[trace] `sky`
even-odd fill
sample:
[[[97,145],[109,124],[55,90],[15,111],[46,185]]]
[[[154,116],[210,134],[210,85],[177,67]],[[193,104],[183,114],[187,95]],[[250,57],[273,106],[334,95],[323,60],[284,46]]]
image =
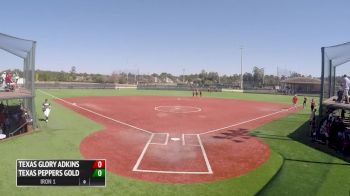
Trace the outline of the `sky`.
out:
[[[123,1],[115,0],[30,0],[0,0],[0,32],[18,37],[37,41],[36,56],[36,68],[44,70],[69,71],[72,66],[76,66],[78,72],[110,74],[114,71],[123,71],[138,72],[147,74],[154,73],[169,72],[175,75],[196,73],[202,70],[215,71],[222,75],[240,74],[241,46],[243,55],[243,72],[252,72],[252,68],[256,66],[265,69],[266,74],[277,74],[277,68],[294,71],[307,75],[319,76],[321,71],[321,47],[334,45],[350,41],[350,10],[350,1],[295,0],[229,0],[127,0]],[[0,50],[0,68],[21,67],[23,62],[12,55]]]

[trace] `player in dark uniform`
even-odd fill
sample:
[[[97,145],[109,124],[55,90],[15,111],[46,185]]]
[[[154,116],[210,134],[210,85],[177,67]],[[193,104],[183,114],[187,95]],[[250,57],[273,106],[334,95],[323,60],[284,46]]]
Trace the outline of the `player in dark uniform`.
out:
[[[306,107],[307,99],[306,95],[305,97],[304,95],[303,104],[303,109]]]
[[[313,111],[316,105],[315,101],[314,100],[313,98],[311,101],[311,111]]]

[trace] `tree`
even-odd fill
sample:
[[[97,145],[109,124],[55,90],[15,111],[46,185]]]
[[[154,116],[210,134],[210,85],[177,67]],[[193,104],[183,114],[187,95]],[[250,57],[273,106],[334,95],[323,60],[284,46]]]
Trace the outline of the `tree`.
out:
[[[296,72],[292,72],[292,74],[290,76],[291,78],[296,77],[305,77],[301,74]]]
[[[103,83],[104,81],[104,79],[102,75],[100,74],[95,74],[93,75],[92,76],[92,81],[96,83]]]
[[[256,87],[256,86],[261,87],[263,86],[264,74],[264,68],[259,68],[255,66],[253,69],[253,86]]]
[[[118,78],[118,73],[114,71],[109,77],[108,76],[107,82],[112,83],[116,83]]]
[[[253,75],[250,73],[247,72],[243,74],[243,81],[245,82],[252,83],[253,79]]]
[[[279,78],[277,76],[271,75],[265,75],[264,78],[264,85],[267,86],[277,86],[279,83]]]
[[[59,74],[57,76],[57,81],[67,81],[67,77],[66,76],[67,74],[63,71],[59,72]]]

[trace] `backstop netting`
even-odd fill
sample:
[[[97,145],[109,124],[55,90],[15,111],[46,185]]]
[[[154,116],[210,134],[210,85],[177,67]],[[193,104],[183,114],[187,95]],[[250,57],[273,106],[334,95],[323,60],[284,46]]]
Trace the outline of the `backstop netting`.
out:
[[[1,71],[0,75],[5,76],[7,71],[12,73],[10,74],[15,74],[17,78],[12,77],[13,80],[16,80],[15,89],[10,89],[8,84],[2,83],[0,85],[0,100],[18,99],[22,99],[24,107],[31,112],[34,125],[36,121],[35,105],[34,101],[35,93],[35,51],[36,43],[35,41],[23,39],[0,33],[0,49],[1,49],[13,55],[14,55],[20,59],[19,63],[23,65],[23,68],[20,64],[18,67],[8,62],[3,62],[0,59],[0,65]],[[18,74],[14,69],[18,70]],[[3,80],[4,76],[0,78]]]
[[[350,42],[346,43],[327,47],[321,47],[322,58],[321,56],[322,62],[321,82],[320,105],[320,115],[322,115],[322,105],[323,101],[336,95],[337,91],[339,87],[339,81],[337,81],[337,74],[342,75],[346,74],[349,75],[349,73],[337,73],[337,68],[342,65],[350,61]]]

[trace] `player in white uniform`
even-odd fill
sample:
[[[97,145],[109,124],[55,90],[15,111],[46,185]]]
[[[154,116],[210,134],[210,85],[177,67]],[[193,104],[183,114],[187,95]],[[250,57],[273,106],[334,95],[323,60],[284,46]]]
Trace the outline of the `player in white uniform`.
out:
[[[49,102],[48,103],[48,99],[45,99],[45,101],[42,105],[42,109],[45,117],[45,121],[48,122],[49,116],[51,110],[51,106]]]

